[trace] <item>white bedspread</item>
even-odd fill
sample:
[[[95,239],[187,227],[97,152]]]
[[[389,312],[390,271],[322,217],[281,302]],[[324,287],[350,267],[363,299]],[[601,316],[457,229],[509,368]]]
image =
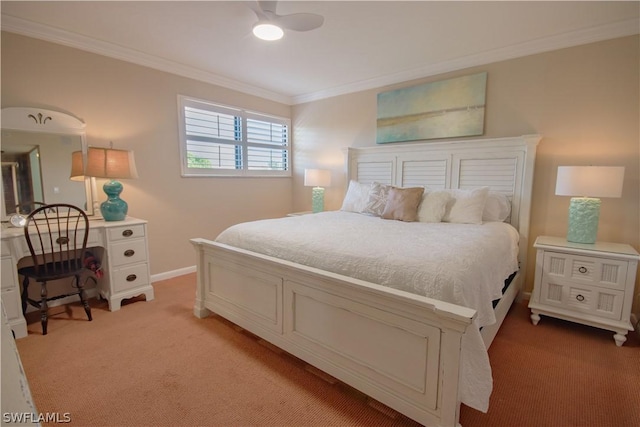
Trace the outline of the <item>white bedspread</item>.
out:
[[[477,311],[476,328],[470,328],[463,340],[462,380],[460,398],[467,405],[486,412],[492,388],[491,370],[487,354],[478,328],[496,322],[491,301],[500,298],[504,279],[517,270],[518,233],[510,224],[494,222],[477,225],[468,224],[401,222],[349,212],[334,211],[315,214],[250,222],[231,226],[217,237],[218,242],[352,277],[416,294],[473,308]]]

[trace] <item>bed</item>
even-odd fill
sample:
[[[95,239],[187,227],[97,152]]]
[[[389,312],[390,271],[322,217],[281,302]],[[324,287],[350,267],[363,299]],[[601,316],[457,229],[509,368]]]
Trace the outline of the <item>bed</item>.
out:
[[[214,312],[424,425],[458,425],[460,402],[485,411],[491,389],[491,372],[486,351],[519,291],[525,274],[531,192],[536,146],[540,139],[538,134],[518,137],[391,145],[346,149],[347,179],[363,186],[427,187],[430,191],[483,188],[508,200],[511,208],[507,220],[477,224],[427,223],[386,220],[359,212],[342,211],[240,224],[225,231],[215,240],[191,239],[197,253],[197,288],[194,314],[201,319]],[[417,264],[432,264],[433,270],[417,271],[413,266],[388,267],[418,254]],[[445,255],[458,257],[462,267],[448,266]],[[350,246],[365,235],[364,251]],[[503,281],[513,272],[513,278],[503,295]],[[297,237],[299,244],[281,240],[279,236]],[[334,249],[326,240],[341,241],[343,246]],[[368,263],[353,267],[358,257]],[[449,245],[432,247],[433,243],[444,241]],[[390,270],[399,271],[400,275],[386,276]],[[417,249],[405,244],[409,241],[418,243]],[[493,250],[481,250],[488,243]],[[424,258],[423,251],[434,255]],[[498,300],[494,310],[491,301]]]

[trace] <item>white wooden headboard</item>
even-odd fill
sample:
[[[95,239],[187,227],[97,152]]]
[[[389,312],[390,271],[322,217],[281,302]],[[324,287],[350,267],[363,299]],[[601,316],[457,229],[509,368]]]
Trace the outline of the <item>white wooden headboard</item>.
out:
[[[520,251],[519,256],[522,274],[524,272],[528,245],[529,225],[534,167],[537,144],[541,139],[541,135],[525,135],[516,137],[460,140],[441,142],[394,144],[347,149],[347,176],[349,180],[354,180],[364,183],[379,182],[402,187],[423,186],[432,189],[461,189],[488,186],[492,190],[505,194],[511,200],[512,208],[510,222],[520,233]]]

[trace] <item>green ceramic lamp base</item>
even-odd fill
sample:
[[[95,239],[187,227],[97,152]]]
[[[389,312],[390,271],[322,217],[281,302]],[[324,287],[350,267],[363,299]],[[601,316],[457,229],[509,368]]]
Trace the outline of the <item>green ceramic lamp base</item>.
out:
[[[108,195],[108,199],[101,204],[100,208],[102,216],[105,221],[120,221],[125,219],[128,211],[128,204],[123,200],[119,198],[119,195],[123,189],[122,183],[112,180],[105,183],[103,187],[104,192]]]
[[[312,212],[315,213],[322,212],[324,209],[324,188],[320,187],[314,187],[312,190]]]
[[[597,198],[575,197],[571,199],[569,210],[569,223],[567,237],[567,241],[575,243],[592,244],[596,242],[596,238],[598,226],[601,200]]]

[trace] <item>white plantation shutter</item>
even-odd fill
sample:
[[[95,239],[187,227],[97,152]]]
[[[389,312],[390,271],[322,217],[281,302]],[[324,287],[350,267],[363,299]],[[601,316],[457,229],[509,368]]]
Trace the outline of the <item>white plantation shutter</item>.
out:
[[[219,175],[258,176],[290,176],[289,157],[290,148],[289,143],[290,123],[288,119],[210,103],[180,96],[179,100],[181,116],[181,139],[182,171],[183,176],[215,176]]]

